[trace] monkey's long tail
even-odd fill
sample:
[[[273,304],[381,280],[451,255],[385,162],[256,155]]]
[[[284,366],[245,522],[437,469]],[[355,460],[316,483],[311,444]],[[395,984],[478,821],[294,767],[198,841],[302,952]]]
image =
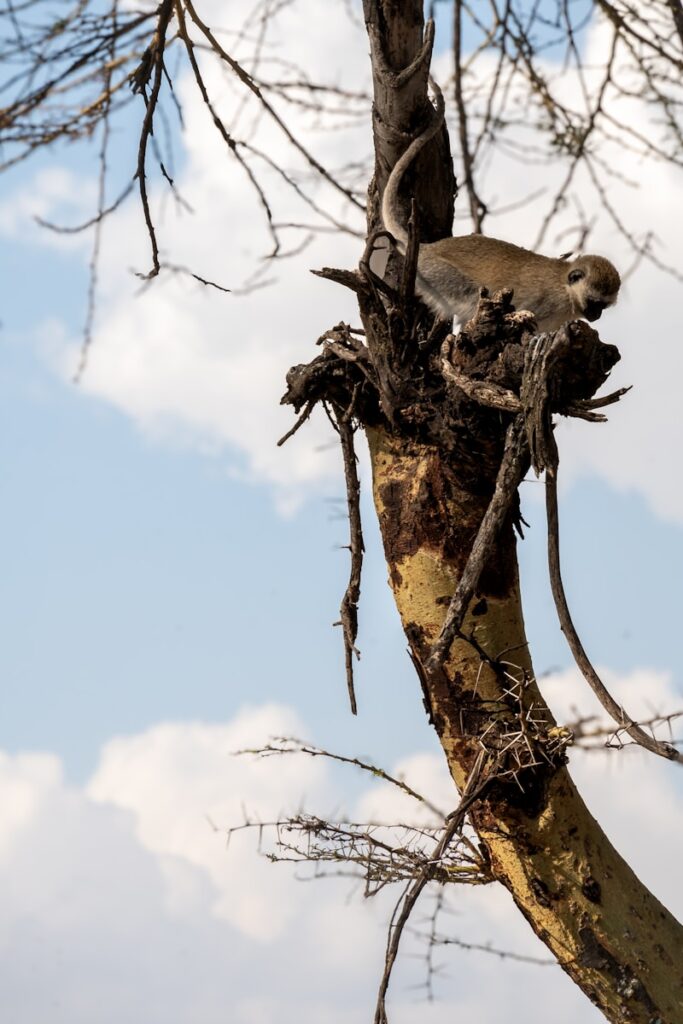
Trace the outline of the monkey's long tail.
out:
[[[426,144],[430,141],[440,128],[444,120],[445,107],[443,95],[439,86],[430,75],[430,83],[435,97],[435,107],[431,123],[408,147],[393,167],[383,195],[382,204],[382,219],[384,227],[395,237],[400,252],[404,253],[408,240],[407,232],[400,219],[400,208],[398,200],[399,189],[404,173]]]

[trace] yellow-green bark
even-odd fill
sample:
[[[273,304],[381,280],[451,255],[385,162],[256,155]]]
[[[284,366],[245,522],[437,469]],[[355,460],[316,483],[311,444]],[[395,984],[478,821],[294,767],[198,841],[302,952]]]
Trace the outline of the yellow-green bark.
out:
[[[477,830],[490,856],[493,874],[510,890],[516,904],[571,977],[611,1021],[644,1024],[682,1024],[683,1015],[683,928],[643,885],[617,853],[581,799],[565,767],[551,769],[533,793],[516,796],[513,784],[493,791],[472,814]],[[447,607],[488,500],[460,489],[453,473],[436,450],[393,439],[381,428],[368,430],[373,473],[373,488],[395,600],[415,656],[423,662],[442,624]],[[465,640],[455,642],[444,673],[423,678],[426,701],[457,785],[463,786],[478,750],[471,728],[463,729],[463,712],[473,691],[493,701],[501,695],[500,678]],[[506,660],[516,664],[512,674],[532,676],[520,603],[514,539],[510,528],[485,575],[464,626],[465,633],[475,626],[478,643],[493,658],[507,650]],[[533,680],[526,689],[526,700],[542,706],[549,726],[553,723]]]

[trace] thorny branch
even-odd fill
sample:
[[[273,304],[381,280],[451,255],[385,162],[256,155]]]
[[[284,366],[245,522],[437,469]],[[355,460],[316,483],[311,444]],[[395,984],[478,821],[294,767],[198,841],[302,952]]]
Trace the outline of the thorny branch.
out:
[[[621,749],[625,746],[641,745],[636,743],[626,744],[623,737],[628,734],[624,728],[615,727],[614,722],[603,722],[596,715],[579,716],[569,721],[565,727],[572,733],[574,746],[588,751],[605,750],[612,748]],[[683,710],[667,714],[653,714],[636,722],[640,729],[649,730],[651,735],[655,738],[656,731],[665,726],[669,734],[669,744],[673,747],[683,746],[683,740],[674,736],[673,724],[683,717]]]
[[[341,755],[288,738],[279,738],[263,747],[236,752],[264,758],[295,754],[323,758],[360,769],[374,778],[387,783],[415,801],[415,807],[428,812],[430,820],[425,824],[409,823],[358,822],[346,818],[331,820],[305,812],[268,822],[253,819],[246,814],[243,822],[226,830],[227,839],[244,830],[257,831],[261,844],[267,834],[274,839],[274,848],[268,848],[265,854],[270,860],[313,864],[316,877],[331,874],[363,879],[365,897],[374,896],[388,885],[409,882],[423,869],[428,869],[431,881],[441,884],[486,884],[492,879],[480,851],[464,829],[464,812],[457,841],[452,834],[448,843],[444,844],[444,836],[451,831],[451,815],[447,815],[405,782],[373,764]]]
[[[257,832],[260,852],[271,861],[313,865],[313,878],[346,877],[363,880],[365,897],[372,897],[390,885],[405,885],[392,917],[375,1015],[376,1024],[387,1024],[386,997],[403,934],[408,930],[427,943],[428,982],[431,986],[431,957],[436,946],[452,944],[530,963],[554,963],[495,948],[489,944],[466,943],[436,931],[436,919],[442,911],[445,886],[488,884],[492,879],[489,866],[469,824],[467,815],[489,786],[509,776],[511,771],[517,777],[536,763],[533,739],[542,736],[543,720],[536,722],[532,708],[524,711],[523,684],[509,678],[517,719],[509,722],[506,731],[483,738],[479,754],[457,808],[447,815],[401,778],[397,778],[376,765],[339,754],[290,738],[274,738],[268,745],[236,752],[264,758],[297,754],[353,766],[404,793],[435,820],[434,824],[361,822],[345,818],[333,820],[302,811],[291,816],[266,821],[254,818],[245,810],[243,821],[224,830],[228,841],[241,831]],[[438,886],[429,936],[407,928],[416,904],[429,884]],[[559,739],[559,751],[565,740]]]
[[[428,944],[428,957],[432,960],[435,950],[439,947],[453,946],[461,950],[486,953],[501,960],[508,960],[538,966],[558,967],[556,959],[536,957],[518,953],[512,950],[501,949],[489,943],[479,943],[463,940],[455,936],[442,934],[435,929],[436,917],[440,909],[438,905],[439,900],[443,898],[443,888],[437,893],[437,903],[434,914],[430,922],[432,926],[428,934],[417,929],[410,929],[411,933]],[[431,976],[435,973],[433,967],[428,962],[428,975],[427,984],[431,986]]]
[[[332,875],[363,878],[365,896],[373,896],[389,884],[405,884],[405,889],[395,908],[388,937],[384,969],[379,989],[375,1017],[376,1024],[387,1024],[386,995],[405,929],[417,902],[429,884],[485,884],[491,880],[487,864],[466,831],[468,813],[490,784],[506,775],[511,743],[501,747],[483,745],[456,810],[446,816],[407,784],[374,765],[285,738],[273,740],[269,745],[238,753],[267,757],[293,753],[325,758],[356,767],[394,786],[436,815],[438,825],[421,825],[361,823],[348,820],[332,821],[301,812],[291,817],[266,822],[252,819],[246,814],[243,822],[226,830],[227,839],[244,830],[257,831],[260,849],[266,832],[273,836],[275,848],[262,851],[272,861],[290,861],[315,865],[315,878]],[[452,940],[434,935],[429,946]],[[507,956],[505,951],[495,950],[496,955]]]
[[[265,757],[295,754],[303,754],[312,758],[322,757],[328,760],[355,767],[377,779],[387,782],[424,807],[439,820],[445,818],[445,812],[433,804],[429,799],[407,784],[404,780],[393,776],[380,767],[356,757],[350,757],[334,753],[291,737],[276,737],[266,746],[255,749],[246,749],[235,752],[238,757],[247,754]]]
[[[525,706],[525,681],[508,672],[503,655],[495,663],[483,651],[480,656],[501,671],[512,705],[490,708],[491,724],[479,739],[480,751],[457,809],[448,815],[406,782],[374,764],[339,754],[290,738],[274,738],[268,745],[236,752],[264,758],[294,754],[326,759],[356,768],[398,789],[437,820],[435,824],[360,822],[345,818],[333,820],[301,811],[293,816],[264,821],[245,814],[243,822],[225,830],[228,841],[240,831],[257,832],[260,852],[271,861],[313,865],[313,878],[342,877],[363,880],[365,897],[372,897],[390,885],[405,885],[392,916],[375,1014],[375,1024],[387,1024],[386,997],[403,935],[408,931],[426,943],[427,985],[432,986],[434,948],[450,945],[536,965],[553,966],[557,961],[528,956],[486,944],[464,941],[437,931],[436,919],[443,908],[444,887],[456,884],[488,884],[493,878],[468,824],[468,813],[491,785],[511,777],[523,788],[524,773],[539,763],[538,758],[561,758],[568,743],[584,746],[606,736],[615,739],[613,729],[593,724],[594,718],[578,718],[566,727],[548,730],[544,709]],[[428,935],[408,926],[418,901],[430,883],[439,886]],[[655,716],[640,725],[659,725],[678,716]],[[500,730],[501,712],[514,708],[514,715]],[[265,846],[266,835],[272,837],[272,844]]]

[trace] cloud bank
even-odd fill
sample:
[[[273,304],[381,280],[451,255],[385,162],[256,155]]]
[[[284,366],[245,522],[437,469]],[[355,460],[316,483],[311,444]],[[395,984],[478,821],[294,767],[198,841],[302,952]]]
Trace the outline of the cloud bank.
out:
[[[162,723],[136,735],[115,737],[103,747],[97,768],[85,787],[71,786],[63,777],[59,760],[48,754],[0,755],[0,951],[0,1016],[17,1024],[64,1020],[72,1024],[137,1022],[272,1024],[276,1022],[362,1024],[371,1013],[383,957],[386,924],[396,892],[365,902],[353,882],[337,879],[301,884],[289,865],[272,865],[257,856],[253,834],[237,833],[226,848],[225,829],[244,819],[267,821],[305,805],[311,811],[390,821],[415,815],[408,799],[385,784],[366,783],[353,797],[323,761],[292,757],[263,761],[231,756],[236,749],[260,743],[273,734],[304,733],[303,725],[291,709],[270,705],[245,710],[225,724]],[[443,967],[436,980],[436,1003],[423,1002],[424,965],[416,958],[425,948],[406,941],[391,996],[392,1021],[402,1024],[418,1018],[428,1024],[444,1024],[454,1016],[494,1024],[515,1007],[515,1018],[546,1024],[548,1004],[558,1024],[602,1019],[558,968],[525,965],[448,947],[436,959]],[[591,807],[631,863],[673,912],[683,912],[679,881],[680,843],[669,824],[683,813],[683,795],[672,768],[637,752],[576,755],[573,765]],[[546,954],[501,888],[454,890],[441,930],[459,939],[546,958]],[[448,810],[455,797],[440,757],[416,753],[391,769]],[[641,692],[671,708],[672,690],[665,678],[646,671],[613,682],[624,700]],[[558,712],[575,702],[580,687],[571,672],[544,683]],[[414,922],[419,929],[431,905],[426,897]]]

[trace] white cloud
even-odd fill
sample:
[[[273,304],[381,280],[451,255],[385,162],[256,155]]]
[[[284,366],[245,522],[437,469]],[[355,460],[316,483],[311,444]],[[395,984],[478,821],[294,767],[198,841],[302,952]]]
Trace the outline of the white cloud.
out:
[[[253,835],[237,835],[227,851],[223,829],[242,820],[243,807],[269,818],[288,808],[306,792],[316,801],[325,772],[321,763],[294,760],[259,762],[231,757],[233,748],[300,725],[294,713],[285,709],[266,707],[243,712],[224,726],[167,724],[107,744],[94,777],[84,789],[65,785],[58,760],[45,754],[0,757],[0,899],[0,1016],[17,1024],[46,1020],[76,1024],[138,1022],[157,1024],[217,1024],[226,1020],[316,1020],[311,1008],[329,997],[341,1003],[345,984],[362,986],[373,974],[367,953],[378,947],[379,930],[366,927],[374,911],[359,904],[335,927],[353,953],[343,979],[330,963],[317,979],[305,977],[322,939],[320,905],[322,901],[331,927],[346,895],[338,885],[318,890],[296,884],[289,871],[272,866],[257,857]],[[355,922],[359,932],[356,944],[350,944],[345,922]],[[214,832],[205,819],[211,812],[220,830]],[[249,1008],[262,1005],[261,1017],[249,1017]]]
[[[4,753],[0,753],[0,770],[3,780],[3,799],[0,811],[0,856],[9,855],[12,841],[35,815],[38,809],[53,788],[61,783],[62,778],[61,763],[58,758],[48,754],[36,755],[20,755],[13,758]]]
[[[0,235],[11,240],[51,246],[59,250],[83,248],[83,241],[80,236],[53,232],[38,225],[37,219],[50,220],[57,208],[65,218],[75,222],[89,218],[96,199],[96,191],[93,183],[84,180],[65,168],[54,166],[38,172],[30,182],[19,187],[9,199],[0,204]]]
[[[265,741],[270,735],[300,733],[301,725],[290,710],[269,706],[243,712],[227,725],[172,723],[159,725],[142,734],[110,740],[103,749],[100,764],[87,789],[88,796],[97,802],[108,803],[134,814],[136,835],[144,848],[160,856],[174,858],[203,870],[216,890],[211,910],[253,938],[272,939],[289,923],[298,898],[282,875],[261,860],[254,861],[252,844],[237,836],[231,841],[230,856],[226,856],[225,828],[244,819],[263,821],[297,810],[294,804],[305,793],[315,800],[324,774],[320,762],[310,765],[297,758],[282,758],[275,771],[273,764],[245,757],[235,758],[234,753],[257,739]],[[168,891],[168,906],[184,907],[192,895],[191,884],[172,859],[164,870]],[[242,880],[249,875],[249,888]]]
[[[397,893],[389,892],[368,903],[342,880],[297,883],[287,866],[266,864],[256,856],[253,836],[238,834],[227,851],[223,834],[208,827],[207,813],[221,829],[242,820],[243,808],[266,819],[299,806],[323,813],[345,801],[323,761],[292,757],[264,761],[230,756],[235,747],[261,743],[270,734],[302,729],[291,710],[269,706],[245,710],[226,724],[167,723],[106,743],[95,775],[84,788],[67,785],[57,758],[39,754],[0,757],[0,1016],[17,1024],[46,1020],[75,1024],[135,1022],[273,1024],[286,1019],[302,1024],[363,1024],[374,1005],[389,912]],[[393,1024],[407,1024],[417,1016],[427,1024],[444,1024],[454,1016],[491,1024],[515,1006],[515,1017],[542,1024],[550,1004],[557,1024],[598,1021],[601,1017],[558,969],[534,967],[448,947],[436,954],[445,971],[435,978],[437,1002],[428,1006],[414,986],[425,979],[415,955],[423,948],[406,939],[389,1000]],[[683,810],[675,768],[638,754],[577,755],[572,762],[588,801],[624,854],[674,912],[682,910],[679,889],[680,840],[669,825]],[[546,958],[547,954],[501,888],[455,890],[439,929],[460,939]],[[447,808],[454,799],[441,757],[414,755],[393,768],[393,773]],[[353,807],[353,816],[409,817],[412,805],[383,785],[370,782]],[[664,677],[645,672],[612,682],[625,700],[647,686],[658,703],[675,699]],[[575,701],[578,681],[568,673],[544,683],[559,710]],[[414,925],[421,929],[431,905],[428,898],[418,909]]]

